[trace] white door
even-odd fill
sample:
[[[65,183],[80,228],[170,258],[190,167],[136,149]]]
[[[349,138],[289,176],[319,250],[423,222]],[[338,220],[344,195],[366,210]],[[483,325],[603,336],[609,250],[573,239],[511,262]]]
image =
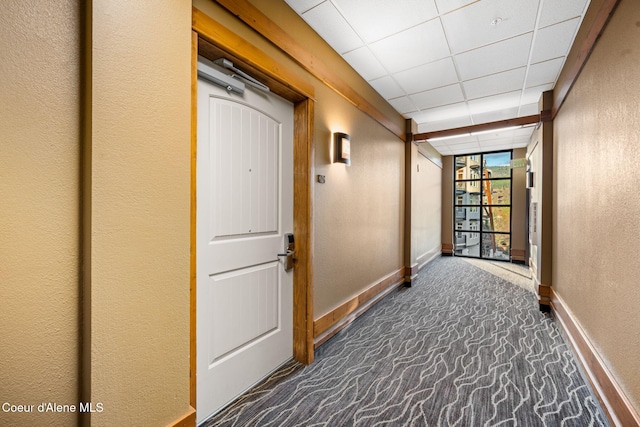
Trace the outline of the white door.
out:
[[[243,95],[233,94],[200,78],[198,82],[197,213],[196,232],[197,244],[197,420],[202,422],[293,356],[292,326],[293,310],[292,271],[285,272],[284,261],[277,256],[284,251],[285,235],[293,230],[293,105],[274,95],[247,87]]]

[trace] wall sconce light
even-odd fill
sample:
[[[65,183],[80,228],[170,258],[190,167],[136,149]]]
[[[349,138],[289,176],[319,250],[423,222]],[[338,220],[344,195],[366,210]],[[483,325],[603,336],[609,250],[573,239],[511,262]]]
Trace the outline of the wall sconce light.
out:
[[[350,135],[343,133],[334,133],[334,163],[339,162],[350,166]]]

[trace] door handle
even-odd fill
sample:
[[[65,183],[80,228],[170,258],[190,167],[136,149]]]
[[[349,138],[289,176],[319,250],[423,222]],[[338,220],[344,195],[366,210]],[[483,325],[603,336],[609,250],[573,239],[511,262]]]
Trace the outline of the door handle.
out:
[[[284,265],[285,271],[290,271],[293,267],[293,263],[294,259],[293,259],[295,252],[295,243],[294,238],[292,233],[286,233],[285,236],[284,253],[277,254],[278,257],[286,257],[284,261]]]

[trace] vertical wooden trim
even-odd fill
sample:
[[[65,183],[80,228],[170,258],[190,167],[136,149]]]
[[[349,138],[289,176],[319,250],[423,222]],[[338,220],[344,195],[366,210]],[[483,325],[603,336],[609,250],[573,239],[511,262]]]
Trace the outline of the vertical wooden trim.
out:
[[[196,409],[196,300],[196,217],[196,169],[197,147],[197,75],[198,49],[198,34],[192,30],[191,62],[191,152],[190,219],[190,405]]]
[[[577,320],[568,308],[560,296],[551,288],[550,293],[551,306],[554,315],[565,334],[579,361],[612,425],[623,427],[640,427],[640,416],[634,408],[588,338]]]
[[[294,234],[296,241],[296,263],[294,271],[294,323],[293,327],[294,341],[293,346],[295,359],[300,362],[306,364],[312,363],[314,358],[313,328],[313,255],[312,251],[313,223],[312,219],[313,207],[313,182],[312,178],[313,164],[313,154],[314,112],[315,102],[309,98],[296,104],[294,108]]]
[[[414,264],[413,253],[413,241],[412,236],[413,232],[412,219],[413,191],[413,175],[414,161],[412,135],[413,137],[412,119],[407,119],[406,124],[406,134],[404,162],[404,230],[403,259],[406,272],[405,281],[409,286],[414,277],[411,269]]]

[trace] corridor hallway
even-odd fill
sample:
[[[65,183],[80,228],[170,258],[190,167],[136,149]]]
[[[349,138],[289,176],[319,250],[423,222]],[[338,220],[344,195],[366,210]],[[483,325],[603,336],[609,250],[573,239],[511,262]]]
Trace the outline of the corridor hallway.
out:
[[[453,257],[440,257],[428,264],[411,287],[392,293],[317,350],[315,362],[310,367],[291,362],[204,424],[208,426],[400,426],[609,426],[608,422],[552,315],[539,312],[537,298],[528,284],[527,269],[516,265]]]

